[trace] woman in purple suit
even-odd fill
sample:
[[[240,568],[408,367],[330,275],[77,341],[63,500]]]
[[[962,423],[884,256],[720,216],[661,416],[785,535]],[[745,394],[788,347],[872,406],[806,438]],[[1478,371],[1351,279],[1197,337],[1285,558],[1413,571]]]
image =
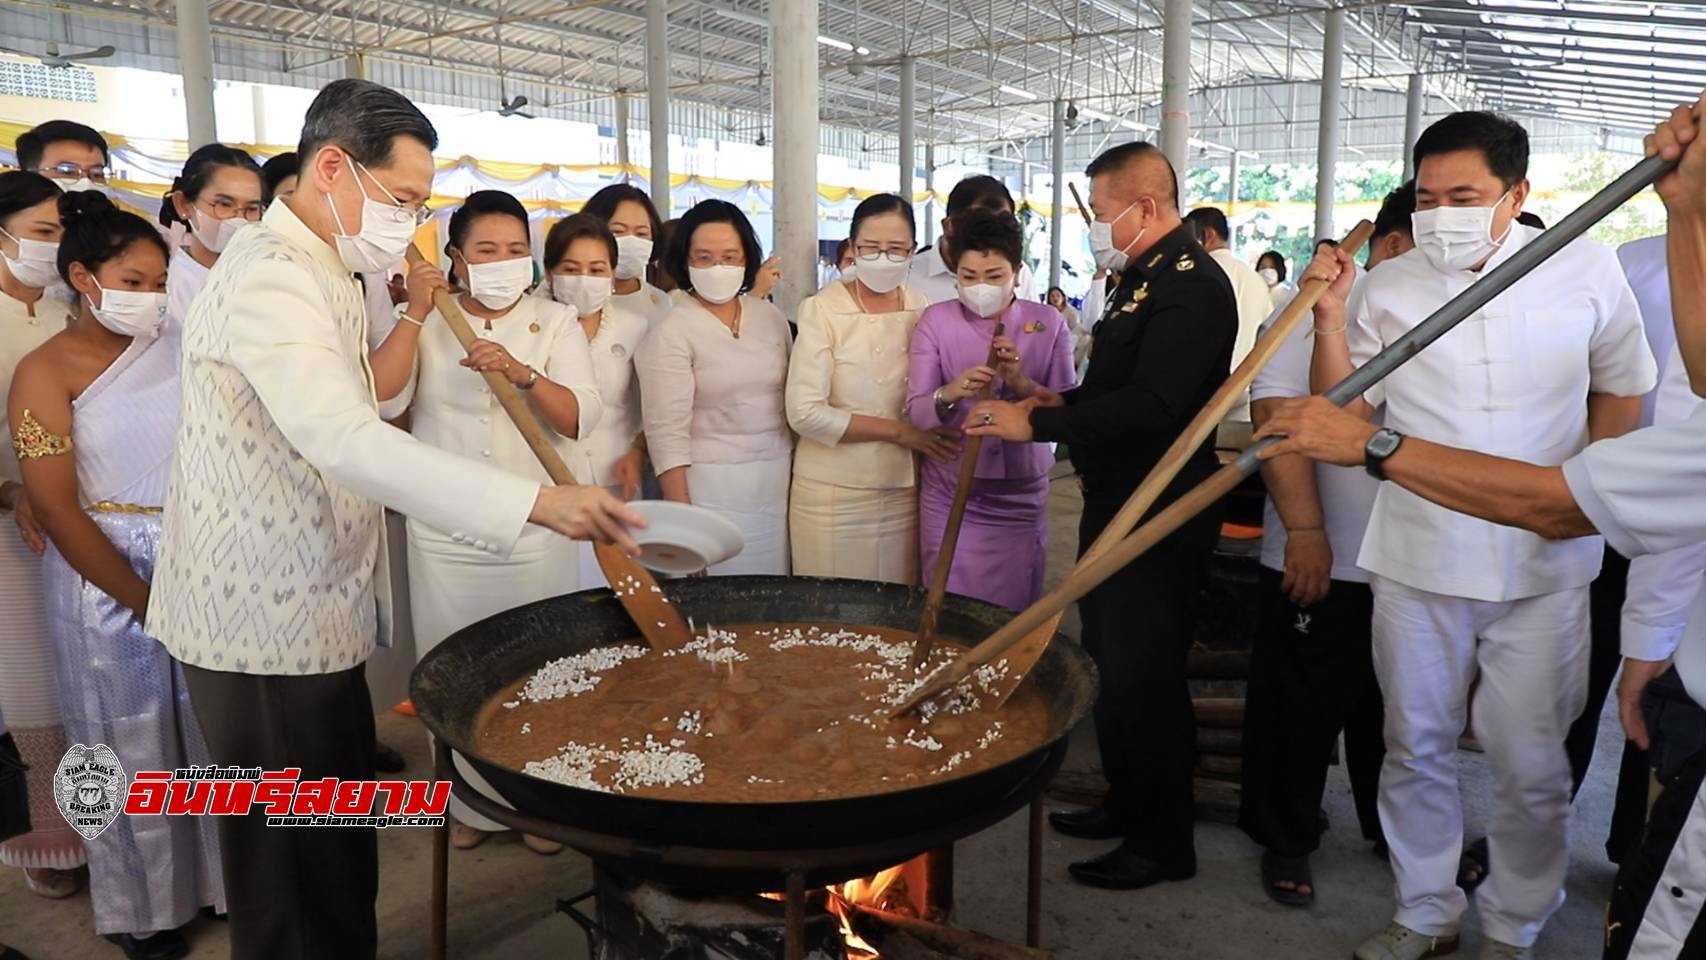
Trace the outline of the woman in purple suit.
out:
[[[919,428],[960,427],[979,390],[993,382],[993,397],[1015,401],[1043,397],[1074,385],[1073,340],[1060,313],[1044,303],[1014,299],[1014,283],[1021,265],[1022,230],[1011,213],[971,210],[956,220],[952,234],[958,298],[931,306],[921,315],[910,345],[908,416]],[[1042,594],[1045,561],[1048,472],[1055,460],[1050,445],[987,440],[982,444],[948,583],[949,592],[985,600],[1013,609],[1024,609]],[[920,500],[921,575],[928,581],[935,567],[960,470],[959,460],[923,463]],[[1004,335],[995,341],[997,366],[986,366],[998,318],[1004,325]]]

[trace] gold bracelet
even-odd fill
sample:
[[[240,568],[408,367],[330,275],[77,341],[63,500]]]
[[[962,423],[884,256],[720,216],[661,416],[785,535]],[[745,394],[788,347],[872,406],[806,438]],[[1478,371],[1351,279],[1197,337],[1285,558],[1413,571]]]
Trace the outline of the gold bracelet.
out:
[[[1338,327],[1330,330],[1323,330],[1316,326],[1312,326],[1313,331],[1316,336],[1329,336],[1338,335],[1344,333],[1348,326],[1348,319]]]

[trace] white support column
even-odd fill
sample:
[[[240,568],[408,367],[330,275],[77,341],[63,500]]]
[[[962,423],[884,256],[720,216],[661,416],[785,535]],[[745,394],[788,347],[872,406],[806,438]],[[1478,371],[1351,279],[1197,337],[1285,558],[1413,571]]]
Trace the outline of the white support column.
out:
[[[1053,104],[1051,158],[1052,187],[1050,223],[1050,255],[1049,286],[1060,285],[1063,242],[1062,237],[1065,203],[1065,157],[1066,149],[1065,100],[1056,99]]]
[[[774,142],[774,254],[779,255],[782,278],[773,297],[785,316],[793,317],[800,302],[815,292],[818,229],[817,156],[819,143],[817,26],[817,0],[770,0],[771,24],[774,59],[773,94]]]
[[[218,140],[214,108],[212,51],[207,0],[176,0],[177,40],[188,128],[188,146],[192,149]]]
[[[1421,132],[1426,96],[1424,79],[1420,73],[1413,73],[1408,80],[1404,133],[1403,162],[1404,178],[1408,180],[1414,177],[1413,148]]]
[[[1317,238],[1336,237],[1334,226],[1334,190],[1337,152],[1340,146],[1343,42],[1346,14],[1343,7],[1335,7],[1328,10],[1325,17],[1318,131],[1318,171],[1315,228]]]
[[[265,103],[266,99],[265,88],[262,84],[252,84],[251,89],[251,103],[253,134],[253,142],[257,144],[270,144],[270,140]]]
[[[1229,215],[1235,212],[1239,193],[1240,161],[1240,155],[1235,149],[1231,154],[1229,160],[1229,175],[1228,206],[1226,211]]]
[[[1190,81],[1192,0],[1166,0],[1163,27],[1162,108],[1160,147],[1175,169],[1182,189],[1189,163],[1189,85]],[[1179,199],[1182,206],[1184,199],[1182,195]]]
[[[671,217],[669,142],[670,117],[669,56],[667,33],[667,0],[647,0],[646,11],[648,117],[651,143],[651,157],[649,175],[652,199],[660,217],[667,220]]]
[[[911,204],[915,191],[916,154],[915,119],[915,59],[908,55],[901,58],[899,68],[899,195]]]
[[[925,191],[932,196],[925,202],[922,236],[924,245],[934,245],[937,217],[937,205],[934,199],[934,176],[936,171],[934,143],[927,143],[925,147]]]
[[[615,93],[613,100],[614,124],[614,134],[616,142],[617,163],[626,169],[630,163],[629,130],[629,96],[626,88],[619,88]]]

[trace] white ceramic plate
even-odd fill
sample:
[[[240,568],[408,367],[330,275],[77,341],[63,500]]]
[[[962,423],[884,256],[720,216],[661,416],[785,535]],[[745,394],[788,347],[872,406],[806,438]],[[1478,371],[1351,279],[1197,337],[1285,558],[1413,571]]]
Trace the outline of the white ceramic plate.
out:
[[[729,560],[740,553],[744,547],[744,538],[736,525],[721,514],[701,506],[661,500],[640,500],[627,504],[646,519],[648,526],[644,529],[630,528],[630,532],[643,551],[638,561],[647,568],[663,573],[681,575],[695,573],[709,566]]]

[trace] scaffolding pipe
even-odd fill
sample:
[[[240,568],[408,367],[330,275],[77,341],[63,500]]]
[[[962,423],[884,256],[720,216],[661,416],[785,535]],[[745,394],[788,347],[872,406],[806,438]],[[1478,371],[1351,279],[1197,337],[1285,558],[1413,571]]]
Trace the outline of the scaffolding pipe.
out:
[[[1409,79],[1407,91],[1406,111],[1404,121],[1404,152],[1403,161],[1404,179],[1408,181],[1414,177],[1413,148],[1420,134],[1425,105],[1425,90],[1422,75],[1413,73]]]
[[[899,80],[899,193],[910,205],[915,193],[916,155],[915,130],[915,72],[916,61],[910,57],[903,57],[900,64]]]
[[[1052,191],[1049,227],[1050,231],[1050,255],[1049,284],[1051,288],[1060,285],[1062,261],[1062,240],[1065,180],[1066,124],[1065,120],[1066,104],[1064,100],[1058,99],[1053,102],[1053,115],[1051,157]]]
[[[628,91],[623,87],[615,91],[614,102],[614,131],[616,143],[618,164],[624,168],[624,176],[630,164],[629,132],[630,124],[630,108]]]
[[[1189,114],[1192,0],[1166,0],[1164,11],[1161,141],[1161,148],[1181,181],[1188,167],[1189,155]]]
[[[652,199],[660,217],[667,220],[671,215],[669,144],[670,113],[669,54],[667,32],[667,0],[646,0],[648,122],[650,131],[651,162],[648,177]]]
[[[1326,13],[1323,45],[1317,155],[1318,170],[1316,196],[1315,237],[1336,237],[1333,226],[1335,171],[1340,138],[1340,107],[1342,91],[1343,44],[1346,13],[1343,7],[1334,7]]]

